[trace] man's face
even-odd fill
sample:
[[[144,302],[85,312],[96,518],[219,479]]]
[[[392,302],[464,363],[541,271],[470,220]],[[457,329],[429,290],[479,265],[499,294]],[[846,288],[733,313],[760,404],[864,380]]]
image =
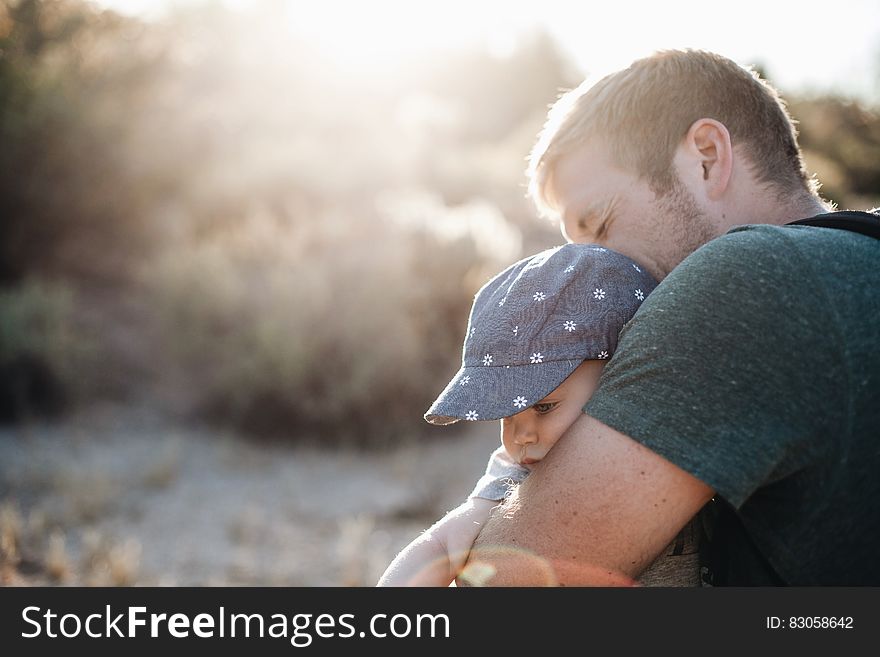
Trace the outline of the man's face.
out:
[[[563,236],[571,242],[600,244],[624,254],[643,265],[656,279],[661,280],[678,264],[698,247],[720,234],[700,207],[691,191],[681,183],[678,177],[672,190],[659,198],[646,181],[614,164],[606,148],[599,142],[593,142],[559,159],[548,182],[550,195],[559,214]]]

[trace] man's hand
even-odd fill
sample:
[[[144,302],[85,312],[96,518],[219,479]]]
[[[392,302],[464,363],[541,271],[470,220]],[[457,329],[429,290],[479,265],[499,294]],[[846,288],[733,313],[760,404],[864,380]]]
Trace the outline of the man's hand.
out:
[[[634,577],[651,564],[685,524],[712,498],[713,490],[699,480],[628,437],[585,414],[577,420],[509,500],[498,508],[478,536],[459,584],[530,586],[560,585],[579,586],[614,586],[634,584]]]

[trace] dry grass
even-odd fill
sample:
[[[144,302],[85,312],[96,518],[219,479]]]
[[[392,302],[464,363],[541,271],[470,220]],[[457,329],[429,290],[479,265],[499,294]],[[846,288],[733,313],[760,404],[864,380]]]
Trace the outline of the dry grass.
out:
[[[137,583],[140,570],[142,547],[138,540],[131,538],[120,541],[116,541],[92,529],[83,535],[83,554],[81,566],[81,576],[85,584],[91,586],[130,586]]]
[[[370,538],[374,531],[375,525],[375,518],[370,515],[362,514],[354,517],[344,518],[339,522],[339,529],[337,549],[340,561],[340,582],[342,586],[363,586],[368,584],[368,574],[370,570]]]
[[[5,501],[0,507],[0,571],[14,570],[20,560],[19,552],[23,522],[17,507],[10,501]]]
[[[109,513],[122,488],[121,484],[113,479],[105,473],[98,470],[90,471],[78,468],[72,468],[59,474],[57,486],[58,490],[65,502],[67,508],[64,514],[65,522],[71,524],[87,524],[92,523]]]
[[[49,535],[48,545],[44,562],[46,573],[54,582],[59,583],[69,580],[72,574],[71,562],[66,549],[66,538],[64,533],[59,530],[55,530]]]
[[[7,492],[0,500],[0,581],[3,585],[176,586],[248,585],[253,586],[372,586],[397,551],[469,489],[497,438],[494,430],[467,441],[442,441],[414,444],[400,451],[375,454],[358,450],[326,450],[261,444],[169,423],[131,410],[110,408],[58,425],[35,425],[31,437],[0,433],[0,483]]]
[[[128,586],[137,583],[140,570],[141,544],[136,539],[114,540],[93,529],[68,532],[50,523],[47,513],[41,509],[32,509],[25,522],[13,501],[5,501],[0,508],[0,583],[7,585],[48,584],[66,584],[102,586]],[[76,559],[72,552],[80,552],[80,558]]]
[[[111,584],[117,586],[130,586],[138,580],[142,548],[140,542],[132,537],[112,546],[107,554],[107,567]]]

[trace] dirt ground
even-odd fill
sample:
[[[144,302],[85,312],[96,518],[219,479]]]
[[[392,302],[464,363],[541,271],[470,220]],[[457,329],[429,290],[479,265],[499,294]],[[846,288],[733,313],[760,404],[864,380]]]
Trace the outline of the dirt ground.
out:
[[[61,422],[0,429],[0,585],[128,585],[193,586],[231,585],[280,586],[372,586],[398,549],[467,495],[498,441],[496,423],[468,423],[467,427],[445,429],[456,435],[399,448],[389,453],[366,453],[348,449],[322,450],[313,448],[257,444],[233,435],[172,423],[147,408],[100,406]]]

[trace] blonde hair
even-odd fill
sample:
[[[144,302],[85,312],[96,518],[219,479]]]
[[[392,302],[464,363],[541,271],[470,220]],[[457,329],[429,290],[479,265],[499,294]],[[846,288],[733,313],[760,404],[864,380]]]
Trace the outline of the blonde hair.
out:
[[[552,199],[548,198],[547,182],[555,163],[591,138],[599,137],[610,149],[615,163],[647,180],[655,193],[662,197],[674,189],[676,177],[671,164],[676,149],[692,124],[700,118],[711,118],[725,125],[734,146],[742,148],[758,181],[777,188],[782,194],[815,193],[816,185],[806,172],[797,139],[795,123],[775,89],[755,72],[717,54],[696,50],[658,52],[592,84],[586,82],[560,97],[550,110],[547,121],[529,158],[529,194],[543,213],[552,215]]]

